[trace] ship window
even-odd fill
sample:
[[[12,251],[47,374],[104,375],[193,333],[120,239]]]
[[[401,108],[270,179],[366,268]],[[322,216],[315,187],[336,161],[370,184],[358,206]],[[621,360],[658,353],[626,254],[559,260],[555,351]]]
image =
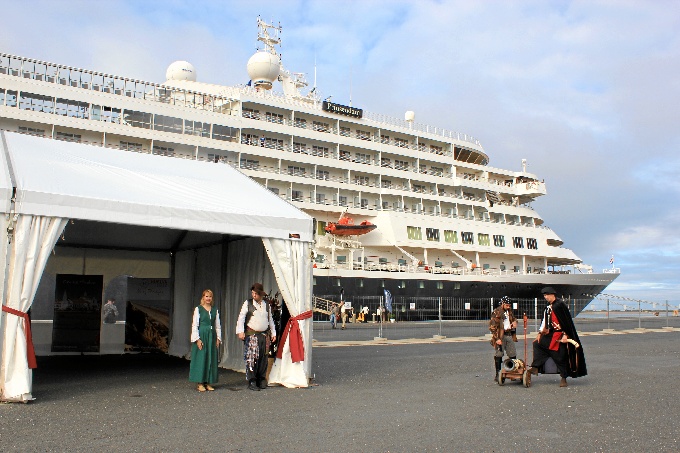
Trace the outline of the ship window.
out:
[[[326,195],[322,193],[317,193],[316,196],[316,203],[319,204],[325,204],[326,200]]]
[[[259,119],[259,110],[256,110],[248,108],[243,108],[242,111],[242,116],[245,118],[255,119]]]
[[[339,203],[337,203],[341,206],[347,206],[347,197],[345,196],[340,196],[339,199]]]
[[[358,279],[357,282],[357,287],[362,288],[364,287],[364,283],[363,279]]]
[[[295,143],[294,141],[293,148],[293,152],[296,153],[306,153],[307,145],[303,143]]]
[[[430,152],[433,153],[437,154],[442,155],[444,154],[442,146],[430,145]]]
[[[329,180],[329,172],[327,171],[321,170],[317,170],[316,175],[316,179],[323,180]]]
[[[296,118],[293,124],[294,124],[295,127],[302,128],[307,128],[307,120],[303,118]]]
[[[15,107],[17,104],[17,91],[7,90],[6,99],[5,97],[6,105],[6,106],[11,107]]]
[[[345,161],[349,161],[350,159],[350,152],[341,150],[340,152],[339,159]]]
[[[456,243],[458,242],[457,231],[448,230],[444,230],[444,241],[448,243]]]
[[[407,236],[409,240],[422,240],[422,234],[421,227],[409,226],[407,226]]]
[[[384,178],[381,182],[382,189],[383,188],[391,188],[392,186],[392,182],[389,180],[384,180]]]
[[[478,244],[481,246],[489,246],[490,244],[490,238],[488,234],[479,233],[478,236]]]
[[[340,287],[341,286],[341,282],[339,278],[334,278],[336,279],[333,279],[334,286]]]
[[[425,282],[421,280],[419,281],[418,282],[418,288],[420,289],[424,289],[425,287]]]
[[[121,109],[104,106],[98,106],[92,105],[92,119],[98,121],[120,124]]]
[[[57,132],[56,133],[56,139],[65,141],[74,142],[81,142],[81,135],[77,134],[69,133],[59,131]]]
[[[266,112],[265,117],[266,121],[281,124],[283,124],[283,115],[281,114]]]
[[[323,221],[318,221],[317,224],[317,229],[316,233],[318,236],[322,236],[326,235],[325,226],[326,228],[327,223]],[[322,257],[324,256],[322,255],[317,255]],[[322,261],[317,261],[320,262],[324,262]]]
[[[5,95],[5,91],[4,89],[0,89],[0,106],[4,105]],[[2,69],[0,66],[0,73]]]
[[[366,208],[368,205],[368,199],[364,198],[362,198],[360,202],[360,207],[362,208]]]
[[[408,171],[409,167],[409,163],[407,161],[395,160],[395,164],[394,168],[399,170],[403,170]]]
[[[154,144],[152,153],[156,155],[158,155],[172,157],[175,155],[174,148],[163,146],[155,145]]]
[[[537,240],[534,238],[527,238],[526,241],[528,250],[529,249],[537,250],[538,248]]]
[[[351,135],[351,131],[349,127],[340,126],[340,135],[343,136],[348,137]]]
[[[57,99],[55,109],[55,114],[74,118],[89,119],[89,104],[85,102],[81,102],[65,99]]]
[[[128,151],[134,151],[141,152],[143,148],[143,145],[139,143],[136,143],[124,141],[120,141],[119,146],[120,144],[120,149]]]
[[[291,194],[292,200],[293,201],[303,201],[303,195],[302,191],[298,190],[292,190]]]
[[[390,142],[390,137],[386,135],[381,135],[380,138],[380,142],[384,144],[389,144]]]
[[[392,168],[391,160],[388,158],[381,158],[381,167],[390,168]]]
[[[45,129],[40,129],[28,127],[19,126],[18,131],[21,133],[29,135],[44,137],[45,133]]]
[[[288,174],[292,176],[304,176],[305,174],[305,169],[304,167],[294,166],[288,166]]]
[[[442,167],[433,167],[435,166],[431,167],[430,172],[431,175],[439,176],[443,176],[443,171],[444,171]]]
[[[313,145],[312,148],[312,155],[320,157],[328,158],[330,153],[329,152],[329,148],[320,146]]]
[[[254,170],[258,170],[259,168],[259,162],[258,160],[248,159],[243,159],[243,157],[240,161],[240,167],[246,169]]]
[[[365,131],[357,129],[356,132],[355,137],[361,140],[370,140],[371,138],[371,134],[369,131]]]
[[[268,190],[273,193],[277,195],[279,195],[279,189],[275,187],[267,187]]]
[[[355,162],[360,163],[370,164],[371,160],[371,158],[369,154],[361,153],[356,153],[355,156]]]
[[[454,282],[453,285],[453,289],[456,290],[460,290],[460,282]]]
[[[437,243],[440,239],[440,234],[439,229],[431,228],[426,228],[426,239],[429,241],[437,241]]]
[[[416,184],[413,184],[413,192],[421,193],[425,193],[426,191],[426,190],[425,186]]]
[[[503,235],[494,235],[493,238],[494,242],[494,246],[501,247],[505,247],[505,240]]]
[[[436,289],[441,290],[443,289],[443,282],[441,281],[437,281],[436,284]]]
[[[235,129],[231,127],[215,124],[214,123],[213,128],[212,134],[212,138],[216,140],[226,141],[230,141],[234,139],[235,135]]]
[[[330,132],[330,128],[329,123],[321,122],[317,121],[313,121],[313,130],[323,132]]]
[[[154,129],[160,131],[175,133],[182,133],[183,129],[183,120],[180,118],[172,117],[161,115],[154,115]]]
[[[210,138],[210,126],[211,124],[197,121],[184,120],[184,134]]]
[[[125,110],[123,116],[123,122],[128,125],[141,128],[150,129],[151,127],[151,114],[149,113],[130,110]]]
[[[404,139],[399,138],[395,138],[394,141],[395,145],[399,147],[406,148],[408,147],[408,141]]]
[[[369,184],[369,177],[367,176],[355,176],[355,184],[368,186]]]
[[[268,138],[260,138],[261,146],[271,149],[283,150],[283,140],[281,139],[277,139],[266,137]]]
[[[524,241],[522,237],[513,237],[513,244],[514,248],[524,248]]]
[[[25,110],[32,110],[32,111],[48,113],[52,114],[54,106],[54,98],[50,96],[45,96],[22,92],[19,104],[19,108]]]
[[[463,244],[474,244],[474,234],[471,232],[461,232],[461,239]]]
[[[380,280],[379,283],[379,287],[381,288],[385,288],[385,282],[384,280]]]
[[[313,277],[313,286],[316,286],[317,284],[317,282],[316,277]]]
[[[405,289],[406,287],[406,282],[404,281],[400,281],[399,285],[398,286],[399,289]]]

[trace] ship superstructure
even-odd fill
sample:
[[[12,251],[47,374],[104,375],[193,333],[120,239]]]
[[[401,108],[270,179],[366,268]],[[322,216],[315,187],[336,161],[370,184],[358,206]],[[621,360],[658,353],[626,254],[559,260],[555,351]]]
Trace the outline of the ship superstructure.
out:
[[[206,165],[231,165],[317,219],[314,270],[316,295],[337,294],[342,287],[345,294],[379,295],[384,288],[401,295],[481,297],[534,297],[539,286],[547,283],[574,297],[598,293],[618,275],[617,270],[599,273],[583,263],[542,220],[530,203],[547,192],[544,182],[526,170],[525,161],[518,171],[493,168],[479,140],[468,135],[417,123],[413,112],[407,111],[403,120],[370,113],[355,107],[323,100],[314,86],[310,90],[303,74],[286,71],[277,52],[280,28],[258,20],[259,40],[264,46],[248,62],[249,85],[231,87],[200,83],[193,65],[182,60],[169,65],[165,83],[153,83],[0,53],[0,129],[165,156],[206,161]],[[339,236],[326,233],[326,227],[345,213],[357,224],[367,221],[378,228],[360,236]],[[283,92],[273,90],[278,82]]]

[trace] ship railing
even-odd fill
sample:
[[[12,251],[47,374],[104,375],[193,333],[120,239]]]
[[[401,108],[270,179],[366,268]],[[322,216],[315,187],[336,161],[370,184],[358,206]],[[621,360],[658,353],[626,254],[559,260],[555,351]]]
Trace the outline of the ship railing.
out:
[[[227,114],[235,114],[231,108],[232,98],[217,96],[196,91],[181,89],[150,82],[116,76],[104,73],[51,63],[38,60],[0,53],[0,73],[50,83],[88,90],[141,99]]]

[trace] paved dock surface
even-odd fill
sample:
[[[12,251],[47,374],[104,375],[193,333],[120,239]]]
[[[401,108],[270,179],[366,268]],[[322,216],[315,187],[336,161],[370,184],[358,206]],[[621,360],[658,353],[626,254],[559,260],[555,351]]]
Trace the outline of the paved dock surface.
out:
[[[569,381],[569,388],[560,388],[558,375],[539,375],[529,389],[509,380],[502,388],[492,381],[492,348],[485,341],[468,341],[404,344],[365,343],[361,346],[315,347],[313,353],[314,386],[307,389],[270,388],[259,392],[246,390],[244,374],[221,370],[218,390],[201,394],[187,381],[189,362],[161,355],[42,357],[34,374],[34,401],[28,404],[0,404],[0,452],[26,451],[253,452],[416,452],[517,451],[610,452],[680,451],[680,421],[677,416],[680,399],[680,330],[660,329],[621,335],[595,334],[582,337],[590,375]]]

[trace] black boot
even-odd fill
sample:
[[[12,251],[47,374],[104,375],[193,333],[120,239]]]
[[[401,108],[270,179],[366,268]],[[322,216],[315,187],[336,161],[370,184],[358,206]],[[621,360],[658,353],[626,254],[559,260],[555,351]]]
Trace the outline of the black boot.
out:
[[[495,365],[495,369],[494,382],[498,382],[498,376],[501,369],[502,363],[502,357],[494,357]]]
[[[249,384],[248,389],[256,391],[259,391],[260,389],[257,384],[255,379],[253,379],[249,381]]]

